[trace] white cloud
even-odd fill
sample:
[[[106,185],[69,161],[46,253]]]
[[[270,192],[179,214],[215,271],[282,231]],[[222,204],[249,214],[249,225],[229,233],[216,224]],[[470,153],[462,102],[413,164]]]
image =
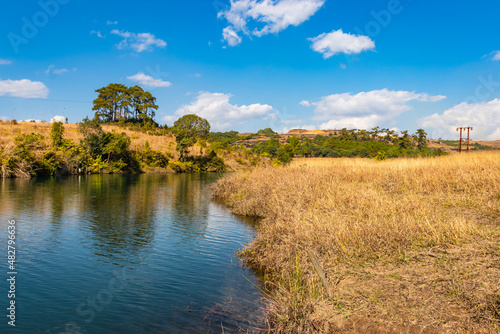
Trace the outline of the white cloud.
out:
[[[227,27],[223,29],[223,40],[226,40],[229,46],[235,46],[241,43],[242,42],[242,38],[236,33],[232,27]]]
[[[182,106],[174,113],[179,117],[188,114],[195,114],[208,120],[214,130],[225,130],[233,127],[238,124],[269,116],[274,107],[266,104],[257,104],[237,106],[229,103],[229,99],[231,98],[232,94],[200,92],[196,99],[191,104]],[[162,119],[167,121],[171,121],[175,118],[172,116],[167,116]]]
[[[118,24],[118,21],[115,21],[107,20],[107,25],[114,25]]]
[[[94,34],[95,34],[100,38],[104,38],[104,37],[101,32],[102,31],[97,31],[93,30],[89,33]]]
[[[231,5],[229,10],[217,13],[219,18],[223,17],[231,24],[223,30],[223,36],[230,46],[238,45],[242,39],[236,34],[240,31],[248,35],[262,36],[271,33],[277,33],[285,29],[291,25],[298,26],[307,20],[317,12],[323,5],[326,0],[231,0]],[[251,19],[260,26],[260,29],[256,27],[250,31],[248,24]]]
[[[4,59],[0,59],[0,65],[8,65],[12,63],[12,61]]]
[[[368,115],[370,116],[358,117],[344,117],[340,119],[334,120],[333,119],[323,123],[319,126],[321,130],[336,129],[340,129],[344,128],[351,129],[370,129],[381,124],[386,118],[382,116],[378,115]]]
[[[67,72],[69,71],[65,68],[61,68],[63,69],[56,69],[52,72],[55,74],[62,74]]]
[[[47,74],[62,74],[68,72],[69,70],[65,68],[57,69],[56,69],[54,65],[50,65],[45,72]],[[76,70],[76,69],[77,68],[73,69]]]
[[[60,122],[64,123],[66,121],[66,117],[64,116],[59,116],[58,115],[54,116],[51,120],[50,123]]]
[[[341,128],[345,127],[352,128],[367,129],[377,125],[390,121],[390,119],[412,109],[408,103],[412,101],[431,102],[435,102],[445,98],[444,96],[430,96],[424,93],[418,93],[406,91],[390,91],[386,89],[356,93],[355,95],[351,93],[335,94],[323,97],[317,102],[303,101],[302,105],[306,105],[306,102],[315,107],[314,112],[313,120],[322,121],[327,121],[319,125],[321,129]]]
[[[163,81],[159,79],[155,79],[151,76],[145,74],[141,72],[140,72],[135,75],[131,76],[128,76],[127,79],[133,81],[137,82],[142,85],[153,87],[169,87],[172,85],[171,82],[165,81]]]
[[[12,80],[0,80],[0,96],[8,96],[24,98],[47,98],[49,90],[42,82],[36,81],[32,81],[27,79],[17,80]]]
[[[500,51],[494,51],[494,55],[493,60],[496,61],[500,60]]]
[[[20,122],[30,122],[41,123],[42,121],[38,119],[27,119]]]
[[[441,114],[434,114],[421,119],[417,123],[424,128],[429,128],[438,129],[444,132],[442,136],[451,136],[448,138],[456,138],[457,134],[456,127],[470,126],[474,127],[471,137],[481,139],[496,140],[500,140],[500,99],[495,99],[489,102],[469,103],[464,102],[446,110]]]
[[[308,107],[310,106],[310,102],[306,100],[302,100],[302,101],[298,103],[303,106]]]
[[[369,50],[373,50],[375,47],[375,43],[367,36],[360,36],[344,33],[341,29],[328,33],[324,33],[316,37],[308,39],[312,42],[311,48],[315,51],[321,53],[325,59],[329,58],[334,55],[339,53],[352,54],[357,54]]]
[[[152,51],[154,46],[161,48],[166,47],[167,43],[161,39],[157,38],[153,34],[149,33],[133,33],[125,31],[121,31],[114,29],[110,33],[120,36],[124,38],[120,43],[116,45],[118,49],[132,48],[135,51],[139,53],[145,51]]]

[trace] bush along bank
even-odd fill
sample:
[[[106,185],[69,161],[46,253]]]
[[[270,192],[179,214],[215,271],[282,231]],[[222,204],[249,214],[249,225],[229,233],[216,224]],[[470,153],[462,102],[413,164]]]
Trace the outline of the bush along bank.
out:
[[[172,154],[166,154],[151,148],[147,140],[143,147],[131,149],[131,138],[124,132],[119,132],[114,130],[105,132],[99,122],[85,118],[78,126],[78,131],[81,138],[79,142],[64,138],[64,124],[57,122],[52,124],[49,136],[47,137],[35,132],[20,134],[14,137],[12,141],[0,148],[0,172],[2,177],[25,177],[117,173],[139,173],[150,170],[168,172],[222,172],[227,168],[223,160],[212,151],[207,151],[205,155],[188,157],[183,161],[174,161]],[[173,136],[161,129],[163,136]]]

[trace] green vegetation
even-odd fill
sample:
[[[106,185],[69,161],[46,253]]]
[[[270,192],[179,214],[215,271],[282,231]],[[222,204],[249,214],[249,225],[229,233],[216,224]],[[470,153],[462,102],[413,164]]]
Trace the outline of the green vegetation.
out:
[[[156,104],[156,98],[149,92],[144,90],[139,86],[128,87],[122,84],[112,83],[95,91],[100,94],[93,102],[93,109],[95,112],[95,119],[102,123],[119,122],[117,121],[139,122],[146,125],[148,123],[158,125],[154,122],[155,112],[158,108]]]
[[[497,150],[499,149],[491,146],[488,146],[477,143],[470,143],[469,146],[470,151],[489,150]],[[441,139],[438,141],[446,145],[458,148],[460,144],[460,140],[443,140]],[[466,149],[466,143],[464,144],[463,142],[462,147],[462,149]]]
[[[150,167],[155,170],[166,168],[178,172],[226,171],[230,160],[232,170],[266,164],[277,166],[289,164],[295,158],[327,157],[331,158],[348,157],[372,158],[379,161],[400,157],[437,156],[447,154],[439,149],[428,148],[427,134],[422,128],[412,135],[403,130],[399,136],[394,130],[376,127],[370,131],[342,129],[323,134],[280,135],[268,127],[248,136],[242,136],[235,131],[223,132],[211,132],[208,120],[192,114],[180,117],[171,128],[158,125],[154,119],[157,108],[156,99],[152,94],[138,86],[128,87],[122,84],[112,83],[97,90],[98,96],[93,103],[94,117],[84,119],[78,126],[78,137],[71,139],[64,139],[64,125],[60,121],[52,124],[47,142],[42,134],[30,133],[20,134],[13,138],[13,145],[8,145],[0,149],[1,173],[4,177],[92,173],[128,173],[144,171]],[[136,131],[152,136],[164,137],[159,146],[157,140],[150,138],[132,146],[132,139],[140,137],[123,131]],[[470,149],[492,149],[475,142]],[[116,130],[104,131],[102,125],[116,125]],[[458,141],[442,141],[448,145],[457,146]],[[178,154],[174,157],[172,138],[175,142]],[[163,148],[164,143],[168,144],[163,154],[158,148]],[[151,148],[150,142],[154,143],[156,150]]]
[[[175,134],[177,143],[177,149],[180,155],[179,160],[182,161],[186,152],[188,148],[192,146],[200,139],[204,139],[208,134],[210,130],[210,126],[209,122],[205,119],[193,114],[190,114],[183,116],[176,121],[174,123],[173,133]]]
[[[442,151],[429,149],[427,145],[426,133],[423,129],[419,129],[415,135],[410,136],[408,131],[402,131],[402,136],[397,136],[394,131],[387,129],[380,129],[377,127],[370,132],[363,130],[351,130],[343,129],[336,135],[318,135],[313,138],[302,136],[300,138],[296,136],[290,136],[284,144],[277,139],[273,139],[258,143],[252,149],[261,156],[268,157],[275,160],[279,163],[286,164],[294,157],[328,157],[332,158],[345,157],[351,157],[374,158],[381,160],[388,158],[426,156],[437,156],[446,154]],[[261,130],[263,134],[267,131]]]

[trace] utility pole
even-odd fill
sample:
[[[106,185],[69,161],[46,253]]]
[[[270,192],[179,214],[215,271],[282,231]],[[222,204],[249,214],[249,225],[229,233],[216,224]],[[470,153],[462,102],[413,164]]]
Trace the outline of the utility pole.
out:
[[[459,149],[459,153],[463,152],[462,151],[462,145],[463,141],[462,136],[462,132],[463,130],[467,130],[467,153],[469,152],[470,142],[470,131],[474,130],[473,129],[473,127],[459,127],[456,130],[456,131],[460,131],[460,136]]]

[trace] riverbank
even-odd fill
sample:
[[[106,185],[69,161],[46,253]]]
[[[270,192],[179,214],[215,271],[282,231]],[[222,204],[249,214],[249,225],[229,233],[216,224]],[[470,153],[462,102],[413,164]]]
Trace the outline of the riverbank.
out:
[[[398,159],[378,162],[366,159],[295,159],[290,166],[279,168],[258,168],[250,172],[228,175],[212,187],[214,196],[222,199],[238,214],[263,217],[258,236],[241,254],[248,266],[264,272],[268,290],[268,321],[273,331],[281,333],[379,332],[470,333],[491,333],[500,331],[500,164],[500,154],[496,152],[473,153],[432,158]],[[313,266],[313,258],[318,258],[319,267]],[[323,281],[317,271],[324,271]]]
[[[171,129],[164,127],[149,128],[131,124],[87,124],[85,129],[79,124],[61,124],[58,139],[54,142],[53,124],[28,122],[0,121],[0,177],[24,177],[99,174],[166,173],[218,172],[244,170],[256,165],[269,163],[270,159],[262,158],[243,148],[235,148],[201,140],[184,150],[185,157],[181,159],[177,146],[176,138]]]

